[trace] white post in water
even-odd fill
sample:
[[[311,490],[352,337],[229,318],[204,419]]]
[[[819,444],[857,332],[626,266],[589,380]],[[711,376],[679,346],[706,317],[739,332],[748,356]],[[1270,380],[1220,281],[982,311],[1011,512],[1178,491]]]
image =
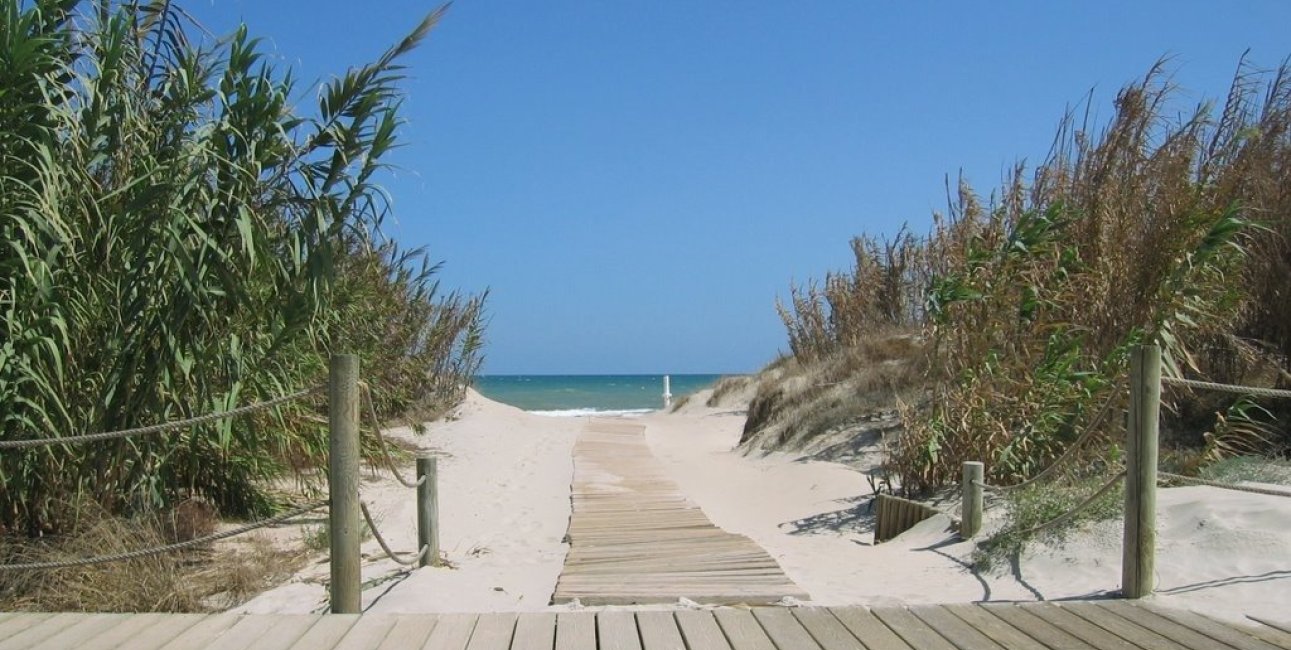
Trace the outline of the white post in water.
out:
[[[663,381],[664,391],[663,389],[664,408],[670,408],[672,395],[670,391],[670,379],[669,375],[664,375]]]

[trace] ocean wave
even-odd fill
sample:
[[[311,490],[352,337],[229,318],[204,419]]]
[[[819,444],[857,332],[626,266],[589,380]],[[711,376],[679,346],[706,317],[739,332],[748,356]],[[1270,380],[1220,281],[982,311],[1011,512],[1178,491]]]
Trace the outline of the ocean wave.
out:
[[[546,417],[623,417],[627,418],[638,417],[654,411],[656,409],[633,409],[605,410],[594,408],[578,408],[574,409],[552,410],[531,410],[526,412],[531,414]]]

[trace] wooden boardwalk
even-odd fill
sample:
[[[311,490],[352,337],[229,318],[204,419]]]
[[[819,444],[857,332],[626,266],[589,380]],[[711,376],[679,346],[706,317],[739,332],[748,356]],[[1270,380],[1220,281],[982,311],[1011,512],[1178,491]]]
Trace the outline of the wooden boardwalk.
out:
[[[717,528],[698,506],[688,500],[652,453],[644,437],[644,427],[628,420],[589,420],[574,447],[574,476],[571,492],[572,512],[567,539],[571,547],[553,596],[554,604],[577,601],[585,605],[622,605],[677,602],[681,598],[704,604],[773,604],[787,597],[806,599],[807,595],[787,578],[773,558],[752,540]]]
[[[104,614],[0,614],[0,649],[151,650],[330,650],[595,650],[1161,650],[1291,650],[1291,623],[1237,626],[1222,624],[1193,613],[1138,605],[1123,600],[1089,603],[966,604],[875,608],[770,608],[662,611],[622,611],[539,613],[358,615]]]

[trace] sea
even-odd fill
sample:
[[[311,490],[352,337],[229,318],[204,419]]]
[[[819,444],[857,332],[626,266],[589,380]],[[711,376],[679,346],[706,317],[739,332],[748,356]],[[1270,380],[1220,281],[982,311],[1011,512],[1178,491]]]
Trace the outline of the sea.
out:
[[[663,408],[663,375],[482,375],[477,377],[474,386],[485,397],[540,415],[562,417],[594,416],[634,416]],[[674,402],[686,395],[712,386],[722,375],[711,374],[670,375],[670,389]]]

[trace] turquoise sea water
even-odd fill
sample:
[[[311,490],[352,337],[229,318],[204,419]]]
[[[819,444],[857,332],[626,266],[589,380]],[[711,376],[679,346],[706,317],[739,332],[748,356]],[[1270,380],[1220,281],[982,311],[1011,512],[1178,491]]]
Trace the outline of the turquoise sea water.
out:
[[[625,414],[640,413],[663,408],[663,375],[483,375],[476,378],[475,387],[484,397],[529,411],[546,415],[569,416],[600,414]],[[671,375],[671,392],[675,401],[685,395],[711,386],[721,376],[714,374],[691,374],[687,375]]]

